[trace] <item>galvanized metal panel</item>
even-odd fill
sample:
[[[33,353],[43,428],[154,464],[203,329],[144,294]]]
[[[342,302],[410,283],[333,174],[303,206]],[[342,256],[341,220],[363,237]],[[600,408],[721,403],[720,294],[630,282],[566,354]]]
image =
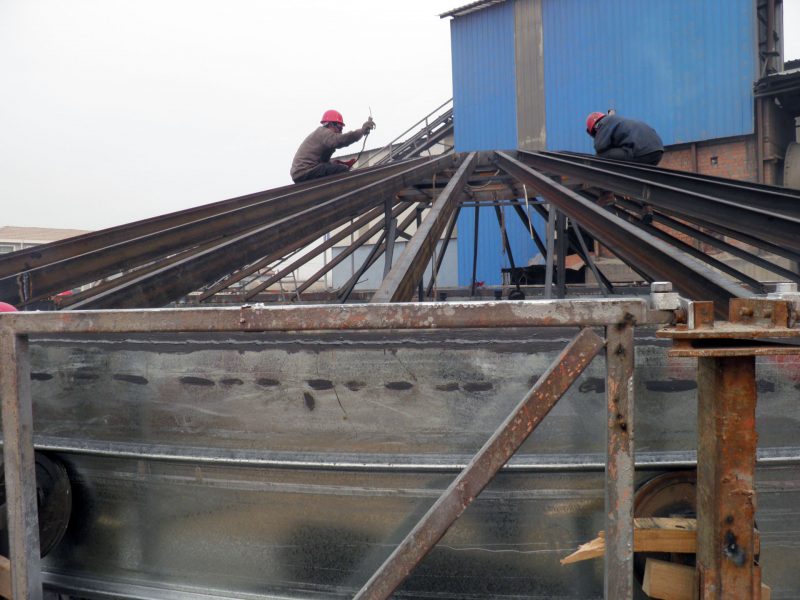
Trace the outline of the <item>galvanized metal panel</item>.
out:
[[[408,332],[393,336],[369,332],[40,336],[31,339],[35,442],[67,463],[73,487],[73,517],[64,539],[44,561],[44,580],[81,597],[174,598],[350,598],[453,478],[552,361],[574,329],[514,329]],[[603,528],[603,466],[605,431],[605,363],[599,356],[536,430],[510,464],[481,495],[412,576],[397,597],[546,598],[601,598],[601,563],[560,568],[557,561]],[[635,394],[645,399],[636,415],[638,483],[669,463],[691,464],[696,437],[696,361],[665,356],[668,343],[637,327]],[[800,523],[798,466],[784,460],[783,465],[762,463],[757,475],[763,571],[775,598],[797,598],[799,548],[793,540]],[[758,358],[760,453],[797,453],[796,361]]]
[[[547,148],[592,152],[591,140],[585,133],[585,117],[591,111],[615,108],[619,114],[647,121],[658,131],[666,145],[745,134],[754,132],[752,84],[756,77],[757,61],[755,50],[755,9],[752,0],[675,0],[668,2],[656,0],[543,0],[543,15]]]
[[[487,285],[499,285],[502,281],[501,269],[511,267],[508,258],[503,251],[501,234],[493,207],[482,207],[479,219],[479,241],[476,280],[482,281]],[[458,223],[458,284],[467,287],[471,282],[473,260],[475,209],[470,207],[462,209]],[[530,258],[539,253],[530,235],[513,209],[504,207],[504,218],[509,241],[516,266],[525,266]],[[529,214],[539,235],[544,239],[545,232],[543,220],[531,209]]]
[[[506,2],[451,20],[452,62],[453,66],[455,130],[455,145],[457,151],[487,150],[517,147],[517,122],[515,72],[514,3]]]
[[[517,110],[517,127],[518,147],[527,150],[545,150],[546,129],[545,124],[544,68],[543,50],[542,13],[541,0],[517,0],[515,4],[515,50],[517,74],[516,78]]]

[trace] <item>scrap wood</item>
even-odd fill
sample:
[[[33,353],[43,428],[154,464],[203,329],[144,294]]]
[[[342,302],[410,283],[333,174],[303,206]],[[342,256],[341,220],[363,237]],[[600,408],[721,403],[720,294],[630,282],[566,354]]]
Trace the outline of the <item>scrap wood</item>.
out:
[[[634,518],[634,552],[661,552],[692,553],[696,552],[696,520],[683,518]],[[560,561],[562,565],[605,556],[605,531],[599,531],[598,537],[581,546],[574,552]]]
[[[652,598],[662,600],[692,600],[694,591],[695,567],[651,558],[647,558],[645,565],[645,572],[642,587],[645,594]],[[770,600],[772,590],[762,582],[761,587],[761,600]]]
[[[12,596],[11,587],[10,561],[7,557],[0,555],[0,596],[11,600]]]

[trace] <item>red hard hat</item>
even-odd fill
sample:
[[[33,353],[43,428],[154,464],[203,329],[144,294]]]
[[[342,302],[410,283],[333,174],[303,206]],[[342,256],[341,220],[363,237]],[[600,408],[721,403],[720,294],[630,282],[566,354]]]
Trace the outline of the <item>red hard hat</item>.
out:
[[[17,309],[12,305],[4,302],[0,302],[0,312],[17,312]]]
[[[325,111],[320,122],[323,124],[330,122],[337,123],[344,126],[343,117],[338,111],[330,109]]]
[[[605,113],[597,112],[593,112],[588,115],[586,122],[586,128],[587,132],[590,136],[594,136],[597,123],[599,121],[607,115]]]

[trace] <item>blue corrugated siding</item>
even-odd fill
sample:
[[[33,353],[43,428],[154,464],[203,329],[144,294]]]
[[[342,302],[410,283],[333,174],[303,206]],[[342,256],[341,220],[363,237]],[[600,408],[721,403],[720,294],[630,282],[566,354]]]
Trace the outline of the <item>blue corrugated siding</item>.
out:
[[[494,207],[481,207],[480,212],[478,237],[479,241],[476,280],[482,281],[487,285],[499,285],[502,281],[501,269],[510,267],[510,263],[503,251],[501,234]],[[459,215],[458,226],[458,281],[460,286],[469,286],[471,282],[473,259],[474,221],[475,209],[471,207],[464,207]],[[528,229],[523,226],[521,220],[512,208],[503,207],[504,220],[516,267],[527,265],[529,259],[539,253],[537,248],[531,238]],[[529,213],[540,236],[544,239],[545,231],[544,223],[531,208]]]
[[[455,147],[458,152],[517,148],[517,133],[514,16],[514,3],[510,1],[451,20],[451,36],[455,125]],[[499,228],[493,208],[483,208],[480,215],[479,247],[477,279],[493,286],[501,283],[501,267],[508,266],[507,258],[503,255]],[[474,229],[474,208],[464,208],[458,218],[458,285],[470,285],[472,272]],[[524,231],[517,216],[509,212],[506,218],[510,241],[515,260],[525,262],[532,255],[529,248],[529,234],[521,235]]]
[[[455,129],[455,146],[457,151],[490,150],[517,147],[514,21],[513,2],[506,2],[451,20],[451,35]]]
[[[615,108],[620,115],[645,120],[657,130],[666,145],[752,133],[754,129],[752,85],[757,75],[757,58],[755,50],[755,8],[752,0],[543,0],[543,20],[547,147],[554,150],[592,151],[591,139],[585,134],[585,117],[590,112]]]

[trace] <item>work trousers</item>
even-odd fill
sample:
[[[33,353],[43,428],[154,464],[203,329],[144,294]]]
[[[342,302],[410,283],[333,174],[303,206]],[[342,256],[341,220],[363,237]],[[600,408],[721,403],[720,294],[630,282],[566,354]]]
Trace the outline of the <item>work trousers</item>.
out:
[[[663,151],[657,151],[634,157],[630,157],[625,149],[621,148],[611,148],[600,154],[601,158],[606,158],[656,166],[658,165],[663,155]]]
[[[337,174],[349,171],[349,166],[340,163],[324,162],[317,165],[301,176],[294,180],[295,183],[298,183]]]

